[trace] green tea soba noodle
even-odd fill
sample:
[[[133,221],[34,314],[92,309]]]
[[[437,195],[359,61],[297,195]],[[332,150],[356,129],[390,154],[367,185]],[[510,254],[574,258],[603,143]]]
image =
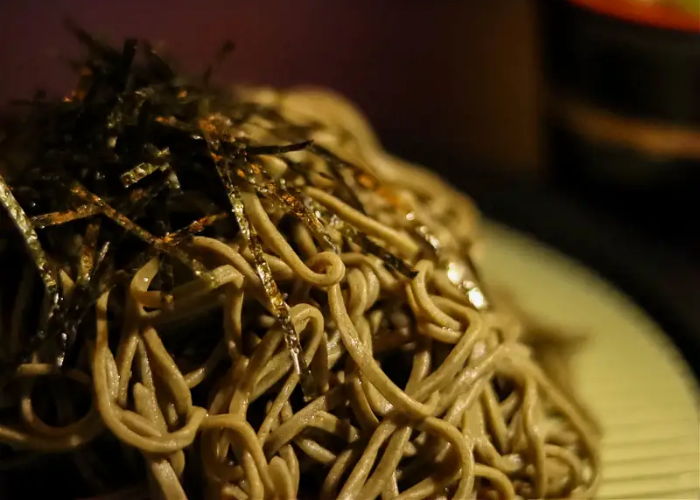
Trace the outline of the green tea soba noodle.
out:
[[[52,357],[58,347],[42,342],[11,371],[0,393],[0,435],[2,468],[15,474],[54,468],[56,456],[71,466],[74,488],[83,497],[121,493],[126,498],[291,499],[295,498],[388,499],[591,498],[599,481],[598,432],[584,410],[540,366],[524,338],[522,323],[485,290],[476,271],[477,215],[470,201],[428,172],[385,154],[358,113],[337,97],[320,91],[279,92],[267,89],[238,90],[232,104],[195,111],[195,131],[174,123],[185,119],[161,110],[156,123],[185,131],[207,147],[224,187],[214,196],[182,164],[204,159],[178,159],[177,143],[170,144],[166,163],[138,157],[126,178],[131,193],[150,178],[162,174],[165,190],[181,189],[177,198],[151,193],[148,208],[128,211],[118,189],[81,180],[66,184],[74,208],[51,207],[51,216],[29,214],[61,291],[61,303],[87,304],[79,322],[60,309],[53,323],[75,333],[60,368]],[[44,292],[29,253],[12,244],[2,252],[17,259],[3,284],[1,345],[4,359],[16,359],[38,321],[27,316]],[[147,246],[135,251],[130,274],[117,255],[101,276],[98,271],[108,252],[95,234],[107,228]],[[22,208],[19,177],[4,174]],[[172,90],[177,99],[186,100],[190,87]],[[246,146],[246,155],[229,151],[236,142]],[[86,286],[98,274],[106,285]],[[287,150],[265,146],[303,143]],[[92,289],[93,301],[82,297]]]

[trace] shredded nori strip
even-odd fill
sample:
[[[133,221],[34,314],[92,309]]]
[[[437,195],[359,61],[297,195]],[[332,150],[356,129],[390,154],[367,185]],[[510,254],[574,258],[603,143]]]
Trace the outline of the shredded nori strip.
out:
[[[178,260],[191,269],[195,276],[200,277],[204,276],[207,270],[201,263],[180,249],[173,245],[169,245],[160,238],[156,237],[121,213],[116,210],[99,197],[88,191],[78,182],[74,182],[70,189],[72,193],[84,200],[99,207],[104,215],[160,252],[170,255]]]
[[[231,212],[234,216],[242,236],[253,256],[254,266],[274,313],[284,332],[284,338],[291,357],[295,373],[301,376],[302,387],[306,397],[310,399],[317,391],[309,368],[303,356],[303,351],[299,337],[291,320],[289,308],[274,279],[269,265],[264,257],[264,252],[262,244],[255,228],[250,222],[246,214],[239,187],[233,184],[231,162],[219,154],[221,147],[221,141],[211,122],[202,121],[202,129],[210,149],[210,153],[216,167],[217,172],[222,182],[231,206]]]
[[[86,205],[82,205],[73,210],[62,212],[56,212],[35,216],[30,219],[35,228],[40,229],[48,226],[65,224],[65,223],[93,216],[101,211],[98,206],[87,204]]]
[[[354,229],[349,226],[345,226],[345,232],[349,238],[356,243],[366,252],[381,258],[386,266],[402,274],[410,279],[414,278],[418,273],[408,264],[402,259],[385,249],[365,234]]]
[[[340,198],[343,199],[354,208],[366,215],[366,211],[364,206],[358,197],[356,192],[346,179],[344,169],[349,168],[354,171],[356,168],[343,160],[325,148],[316,144],[312,144],[308,149],[322,158],[326,161],[334,178],[338,184]]]
[[[10,187],[0,175],[0,202],[20,233],[42,281],[45,291],[42,309],[42,314],[37,333],[31,340],[30,345],[24,345],[20,357],[13,365],[27,361],[33,350],[47,337],[47,325],[60,306],[61,294],[55,270],[50,264],[48,258],[41,245],[37,234],[30,220],[12,193]]]
[[[412,267],[402,259],[386,249],[367,235],[338,217],[337,215],[328,213],[325,208],[310,198],[305,198],[304,202],[312,211],[316,213],[318,218],[322,218],[327,221],[328,225],[337,229],[347,241],[353,242],[366,252],[380,258],[388,268],[401,274],[410,279],[415,277],[417,273]]]
[[[173,264],[182,264],[198,279],[210,279],[210,270],[190,253],[185,241],[199,233],[230,239],[239,238],[246,244],[281,327],[296,371],[301,375],[304,392],[309,396],[315,391],[285,299],[274,280],[257,233],[246,216],[240,192],[255,192],[302,222],[326,251],[340,252],[329,235],[330,217],[316,209],[304,193],[303,186],[314,182],[307,168],[280,155],[302,150],[323,158],[329,171],[314,174],[335,182],[334,192],[352,206],[366,214],[357,192],[363,189],[381,189],[376,178],[309,140],[311,129],[288,123],[277,109],[237,99],[233,93],[214,88],[210,83],[213,70],[234,47],[226,42],[214,61],[198,79],[180,75],[148,42],[129,39],[119,49],[101,41],[70,22],[67,27],[87,50],[87,57],[74,65],[79,76],[75,87],[66,98],[50,99],[40,94],[16,110],[20,115],[0,124],[0,201],[14,224],[0,224],[0,238],[22,238],[28,260],[37,269],[46,291],[37,331],[24,333],[22,355],[2,368],[8,373],[51,340],[52,349],[40,349],[44,361],[71,367],[89,341],[93,329],[80,326],[100,295],[125,283],[151,258],[158,257],[161,266],[157,277],[168,308],[176,276]],[[386,266],[410,278],[416,274],[412,267],[349,224],[341,222],[343,237],[382,259]],[[279,144],[259,144],[239,132],[239,127],[258,116],[273,125]],[[281,157],[290,167],[284,178],[276,178],[263,167],[262,155]],[[70,294],[64,297],[53,262],[76,283]],[[2,297],[13,292],[2,290]]]
[[[164,237],[164,241],[169,242],[178,243],[186,240],[200,233],[210,226],[228,217],[230,215],[226,213],[217,213],[205,216],[192,222],[185,227],[169,233]]]
[[[316,215],[301,201],[302,197],[299,192],[292,192],[285,186],[283,182],[275,182],[267,176],[260,166],[256,164],[247,163],[242,166],[244,177],[255,189],[259,193],[278,202],[286,212],[290,213],[307,225],[311,232],[321,244],[325,250],[337,252],[337,249],[327,233],[322,223]]]

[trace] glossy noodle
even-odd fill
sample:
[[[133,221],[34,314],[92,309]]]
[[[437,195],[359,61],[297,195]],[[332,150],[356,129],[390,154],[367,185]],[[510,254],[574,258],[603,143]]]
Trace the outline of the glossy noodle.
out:
[[[430,173],[385,154],[358,112],[335,95],[313,90],[285,92],[247,88],[238,97],[280,114],[286,127],[257,114],[236,125],[236,132],[257,144],[288,144],[290,128],[301,127],[314,146],[277,155],[259,155],[255,161],[269,174],[268,185],[241,188],[237,202],[250,227],[250,238],[240,232],[230,239],[204,234],[183,236],[175,248],[187,259],[196,259],[207,280],[185,271],[177,254],[155,254],[145,259],[128,283],[101,292],[87,320],[95,336],[81,348],[74,368],[60,370],[37,355],[20,366],[0,395],[0,441],[5,470],[42,470],[57,453],[76,466],[88,492],[121,492],[124,498],[296,499],[430,499],[592,498],[599,481],[598,431],[585,412],[542,368],[524,341],[521,322],[487,293],[472,261],[478,262],[477,214],[471,202]],[[25,276],[2,306],[6,320],[1,345],[6,353],[17,352],[23,318],[37,286]],[[294,365],[282,316],[286,316],[299,341],[299,368]],[[65,269],[59,273],[61,288],[68,297],[81,277]],[[271,303],[268,278],[273,280],[283,302]],[[225,213],[197,223],[202,226],[233,219]],[[164,258],[175,268],[171,285],[166,287]],[[281,185],[295,196],[285,204]],[[124,480],[106,474],[113,465]],[[81,216],[95,216],[89,206]],[[340,185],[356,194],[347,197]]]

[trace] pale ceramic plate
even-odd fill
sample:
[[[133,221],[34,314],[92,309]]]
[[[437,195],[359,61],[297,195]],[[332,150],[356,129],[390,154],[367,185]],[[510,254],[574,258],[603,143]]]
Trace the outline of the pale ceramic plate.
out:
[[[575,362],[574,369],[581,396],[598,417],[605,433],[602,445],[603,481],[597,499],[700,499],[700,455],[699,390],[687,366],[656,324],[620,292],[589,270],[538,242],[502,226],[488,224],[484,229],[483,273],[487,280],[507,284],[523,308],[545,320],[590,334],[591,339]]]

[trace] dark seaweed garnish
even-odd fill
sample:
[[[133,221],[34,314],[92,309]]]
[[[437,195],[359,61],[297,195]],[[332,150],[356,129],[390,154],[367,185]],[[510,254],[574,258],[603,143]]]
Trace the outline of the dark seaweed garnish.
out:
[[[302,149],[325,160],[335,184],[334,193],[365,214],[356,190],[378,188],[358,168],[308,140],[309,130],[286,121],[276,109],[236,99],[232,93],[215,89],[210,83],[213,70],[234,47],[229,41],[199,79],[182,76],[147,42],[127,39],[120,50],[101,41],[70,22],[68,28],[85,48],[88,56],[72,64],[78,72],[78,82],[67,98],[52,100],[40,95],[15,107],[16,115],[0,125],[0,240],[21,240],[44,286],[43,304],[36,331],[25,331],[20,356],[2,360],[5,375],[35,354],[60,366],[73,366],[94,331],[84,321],[99,295],[127,282],[144,263],[157,255],[161,266],[157,280],[167,308],[173,305],[172,290],[183,271],[196,279],[209,279],[210,271],[183,243],[199,233],[238,241],[248,247],[272,308],[284,331],[291,358],[307,394],[312,392],[309,372],[301,355],[301,345],[289,317],[288,307],[264,258],[264,249],[245,213],[240,192],[254,192],[306,225],[325,251],[339,251],[327,232],[331,221],[310,207],[302,187],[312,182],[303,165],[291,163],[285,155]],[[415,274],[410,265],[346,223],[341,227],[344,238],[381,257],[387,266],[409,277]],[[239,132],[241,126],[258,116],[273,124],[279,144],[259,144]],[[265,170],[261,156],[280,156],[291,167],[282,179]],[[75,282],[69,295],[57,284],[59,271]]]

